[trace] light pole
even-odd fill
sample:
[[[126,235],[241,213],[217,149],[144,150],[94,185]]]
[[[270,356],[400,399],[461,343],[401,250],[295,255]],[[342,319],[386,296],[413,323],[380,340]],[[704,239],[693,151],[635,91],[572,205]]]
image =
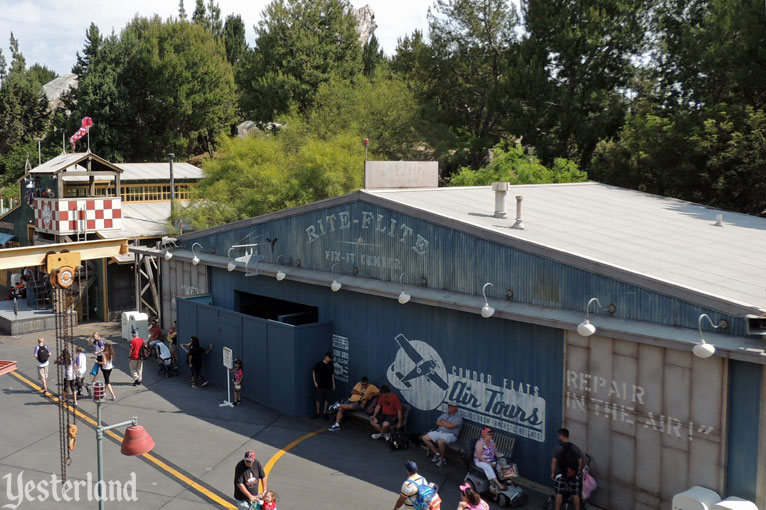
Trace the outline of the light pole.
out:
[[[130,425],[126,431],[125,437],[122,443],[121,452],[123,455],[132,456],[142,455],[152,450],[155,444],[153,438],[147,433],[143,427],[137,424],[137,417],[133,417],[131,420],[112,425],[105,427],[101,425],[101,406],[104,400],[105,392],[105,388],[104,383],[99,381],[93,384],[93,398],[97,405],[97,425],[96,429],[97,439],[97,474],[98,478],[96,486],[97,497],[99,510],[104,510],[104,504],[103,458],[102,441],[103,443],[104,432],[116,428]]]
[[[171,212],[171,216],[172,216],[174,209],[175,192],[174,187],[174,180],[173,165],[175,154],[173,153],[168,153],[169,161],[169,172],[170,190]]]

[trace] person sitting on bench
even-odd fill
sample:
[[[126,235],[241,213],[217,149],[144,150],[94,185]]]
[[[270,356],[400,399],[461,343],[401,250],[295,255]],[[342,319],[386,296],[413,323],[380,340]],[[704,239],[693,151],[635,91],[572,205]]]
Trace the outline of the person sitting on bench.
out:
[[[375,396],[379,394],[380,390],[375,386],[371,384],[366,376],[363,376],[360,381],[354,387],[351,391],[350,397],[338,405],[335,423],[327,430],[332,431],[336,431],[340,430],[340,425],[343,419],[343,415],[345,411],[363,410],[368,402]]]

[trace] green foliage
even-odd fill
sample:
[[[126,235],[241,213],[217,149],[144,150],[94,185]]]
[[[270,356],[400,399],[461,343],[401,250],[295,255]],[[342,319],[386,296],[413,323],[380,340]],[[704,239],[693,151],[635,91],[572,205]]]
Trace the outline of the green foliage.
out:
[[[241,89],[241,109],[254,120],[261,122],[269,122],[294,107],[303,112],[310,108],[320,85],[330,80],[333,75],[346,79],[353,77],[362,70],[362,51],[356,30],[356,20],[350,11],[351,7],[347,0],[274,0],[263,11],[263,19],[258,23],[256,47],[249,51],[238,76],[238,83]]]
[[[356,133],[360,144],[363,138],[369,138],[369,149],[380,157],[393,160],[400,159],[427,159],[430,155],[422,146],[422,133],[423,125],[418,103],[414,94],[403,80],[396,78],[388,78],[381,76],[370,78],[360,76],[352,81],[334,79],[320,86],[316,95],[314,107],[307,113],[305,126],[312,134],[324,139],[329,139],[336,133],[345,131]]]
[[[504,148],[500,145],[493,150],[492,161],[486,166],[477,170],[466,167],[461,168],[449,181],[449,186],[470,186],[489,185],[495,182],[508,182],[512,185],[519,184],[533,184],[583,182],[588,179],[587,173],[579,169],[574,162],[561,158],[557,158],[550,167],[544,166],[536,157],[527,155],[520,147],[512,147]]]
[[[217,135],[227,130],[235,118],[235,93],[232,67],[227,60],[222,42],[203,26],[181,21],[162,21],[156,17],[151,19],[135,18],[122,32],[119,38],[113,35],[101,42],[99,48],[87,47],[85,53],[94,55],[79,77],[79,86],[71,105],[75,113],[68,129],[75,129],[79,119],[87,115],[95,119],[91,134],[91,144],[100,155],[115,161],[164,160],[166,152],[174,152],[180,157],[214,149]]]
[[[46,98],[41,89],[42,81],[56,74],[42,66],[35,65],[30,69],[26,69],[26,62],[20,50],[18,41],[11,33],[10,44],[12,58],[9,71],[3,74],[0,84],[0,183],[11,183],[24,172],[24,165],[28,155],[37,155],[37,144],[33,139],[42,135],[46,128],[48,119]]]
[[[360,188],[363,180],[363,153],[359,148],[359,140],[354,134],[338,133],[326,140],[305,135],[305,130],[296,116],[291,122],[291,127],[281,130],[278,134],[228,139],[222,145],[217,158],[207,161],[204,166],[205,176],[198,189],[199,199],[176,211],[175,218],[187,218],[197,229],[204,228],[340,195]]]
[[[245,26],[240,15],[228,15],[224,24],[223,34],[227,60],[233,65],[236,65],[245,55],[247,51],[247,46],[245,34]]]
[[[517,45],[515,33],[518,23],[515,8],[505,0],[438,0],[428,15],[431,44],[423,47],[418,34],[414,34],[412,40],[401,41],[395,68],[412,69],[410,75],[422,93],[421,98],[434,118],[451,127],[452,135],[460,142],[460,148],[466,149],[470,164],[477,168],[483,160],[486,150],[500,141],[507,114],[504,71],[507,58]]]
[[[386,62],[386,59],[382,49],[380,49],[377,37],[373,34],[370,38],[370,40],[364,44],[362,53],[363,71],[364,75],[371,76],[382,63]]]

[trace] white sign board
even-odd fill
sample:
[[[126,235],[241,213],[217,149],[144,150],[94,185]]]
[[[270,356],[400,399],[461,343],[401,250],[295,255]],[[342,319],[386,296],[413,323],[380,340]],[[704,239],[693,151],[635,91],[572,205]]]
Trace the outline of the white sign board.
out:
[[[223,347],[223,364],[226,368],[230,370],[233,369],[233,354],[231,349],[227,347]]]

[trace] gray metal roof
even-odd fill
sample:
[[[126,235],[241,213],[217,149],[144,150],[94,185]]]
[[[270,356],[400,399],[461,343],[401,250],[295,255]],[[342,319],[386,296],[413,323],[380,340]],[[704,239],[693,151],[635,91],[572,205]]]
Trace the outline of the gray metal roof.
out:
[[[93,170],[110,171],[122,171],[113,164],[94,154],[88,152],[84,153],[63,153],[31,169],[29,173],[35,175],[42,175],[55,174],[69,170],[74,171],[87,171],[86,167],[78,164],[84,161],[90,159],[97,165]]]
[[[120,178],[121,182],[140,181],[165,181],[169,182],[169,163],[119,163],[115,165],[124,170]],[[174,179],[181,180],[201,180],[204,176],[202,169],[188,163],[178,162],[173,164]]]
[[[157,237],[166,235],[170,228],[167,220],[170,216],[170,201],[166,202],[154,202],[122,203],[121,207],[122,211],[121,230],[105,230],[97,232],[101,237],[110,239],[119,238],[136,238]],[[184,201],[179,204],[185,205]]]
[[[407,213],[433,216],[428,219],[502,242],[539,255],[667,293],[669,288],[676,287],[697,299],[707,296],[717,303],[726,302],[749,308],[766,310],[766,273],[763,269],[766,250],[766,219],[711,208],[688,202],[592,182],[585,183],[512,186],[507,195],[507,219],[494,218],[494,193],[490,186],[418,189],[361,191],[372,202]],[[522,215],[525,230],[513,230],[516,194],[523,196]],[[717,214],[723,214],[723,227],[714,226]]]

